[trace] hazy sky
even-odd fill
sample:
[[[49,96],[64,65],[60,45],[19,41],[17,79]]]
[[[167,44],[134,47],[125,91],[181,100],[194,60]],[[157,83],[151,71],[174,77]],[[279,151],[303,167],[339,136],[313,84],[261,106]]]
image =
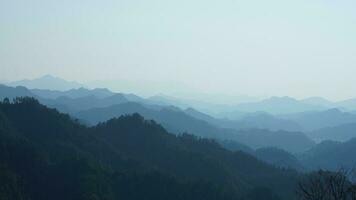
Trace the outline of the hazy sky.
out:
[[[51,74],[70,80],[85,82],[96,80],[120,80],[146,82],[155,82],[155,93],[182,88],[209,93],[219,93],[233,95],[247,94],[252,96],[271,95],[287,95],[296,97],[321,96],[336,99],[356,97],[356,0],[218,0],[214,1],[204,0],[95,0],[0,0],[0,80],[12,80],[37,77],[46,74]]]

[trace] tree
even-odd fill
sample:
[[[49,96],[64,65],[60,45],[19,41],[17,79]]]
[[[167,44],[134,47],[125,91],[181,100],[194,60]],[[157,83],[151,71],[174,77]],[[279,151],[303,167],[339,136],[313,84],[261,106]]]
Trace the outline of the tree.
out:
[[[3,103],[6,104],[10,104],[10,102],[9,98],[4,98]]]
[[[352,184],[348,178],[354,170],[347,171],[349,170],[341,169],[336,172],[325,171],[321,170],[308,174],[303,180],[299,182],[297,190],[297,194],[300,200],[356,200],[356,185]]]
[[[352,185],[349,189],[349,191],[348,191],[351,197],[351,200],[356,200],[356,185]]]

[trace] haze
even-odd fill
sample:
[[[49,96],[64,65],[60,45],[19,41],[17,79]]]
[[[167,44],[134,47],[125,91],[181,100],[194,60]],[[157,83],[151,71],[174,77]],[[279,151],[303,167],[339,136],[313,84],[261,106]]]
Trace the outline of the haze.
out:
[[[264,1],[242,1],[236,0],[208,1],[198,0],[194,1],[182,0],[178,1],[156,0],[150,1],[136,0],[85,1],[81,0],[73,1],[66,0],[60,1],[45,0],[29,1],[0,1],[0,80],[5,81],[36,78],[45,74],[50,74],[67,79],[101,86],[121,88],[114,84],[118,82],[132,83],[130,91],[144,93],[192,93],[197,91],[210,94],[263,96],[267,95],[288,96],[300,98],[311,96],[321,96],[335,100],[355,97],[356,85],[355,79],[356,69],[356,24],[355,1],[349,0],[331,1],[311,0],[287,1],[280,0]]]

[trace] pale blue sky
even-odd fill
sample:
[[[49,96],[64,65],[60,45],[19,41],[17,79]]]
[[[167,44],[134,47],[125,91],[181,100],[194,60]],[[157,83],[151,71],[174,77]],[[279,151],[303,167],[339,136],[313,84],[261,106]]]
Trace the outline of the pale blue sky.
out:
[[[204,0],[108,0],[69,0],[0,0],[0,80],[12,80],[37,77],[46,74],[51,74],[70,80],[85,82],[96,80],[125,80],[131,82],[155,82],[155,87],[148,92],[155,93],[173,93],[178,87],[201,91],[205,93],[235,95],[247,94],[251,96],[274,95],[287,95],[299,98],[310,96],[322,96],[334,99],[342,99],[356,96],[356,1],[352,0],[272,0],[268,1],[262,0],[219,0],[214,1]]]

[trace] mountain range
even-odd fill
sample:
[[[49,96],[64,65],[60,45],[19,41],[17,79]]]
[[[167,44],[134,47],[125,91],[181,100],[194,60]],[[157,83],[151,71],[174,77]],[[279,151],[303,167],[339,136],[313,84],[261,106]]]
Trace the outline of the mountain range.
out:
[[[247,105],[269,104],[274,105],[278,103],[291,105],[300,103],[318,107],[319,110],[273,115],[267,112],[256,109],[251,112],[243,111],[239,118],[222,118],[204,113],[183,103],[178,104],[176,99],[170,104],[172,99],[165,96],[163,100],[158,97],[150,98],[143,98],[133,94],[116,93],[104,88],[100,89],[86,89],[82,87],[63,91],[44,89],[28,89],[22,86],[10,87],[0,84],[0,99],[7,97],[11,99],[20,96],[35,97],[42,103],[78,118],[81,122],[91,126],[115,117],[129,114],[138,113],[148,119],[155,120],[170,132],[177,135],[187,132],[203,138],[214,138],[225,147],[235,150],[242,150],[255,156],[254,152],[260,149],[276,148],[294,154],[298,156],[318,146],[312,139],[317,142],[329,140],[347,142],[356,136],[355,131],[356,115],[352,112],[348,112],[342,107],[329,109],[330,106],[343,104],[333,102],[317,97],[310,98],[298,101],[288,97],[274,98],[259,102],[255,102]],[[277,151],[271,151],[275,158],[283,157],[283,162],[292,163],[287,157]],[[294,164],[295,168],[301,169],[300,165],[309,166],[309,164]],[[346,101],[350,105],[352,100]],[[273,163],[279,166],[278,162]]]
[[[7,189],[0,190],[0,196],[10,199],[99,199],[142,199],[148,196],[152,199],[237,199],[245,200],[264,199],[294,199],[295,185],[303,173],[321,169],[334,171],[342,167],[350,170],[356,165],[356,138],[356,114],[351,111],[353,100],[338,102],[332,102],[319,97],[298,100],[288,97],[274,97],[261,101],[232,105],[218,106],[213,109],[227,111],[219,113],[205,112],[197,109],[198,101],[190,101],[162,96],[145,98],[129,93],[116,93],[104,88],[94,89],[87,89],[82,86],[65,90],[45,89],[0,85],[0,99],[5,99],[0,104],[0,185],[5,185]],[[42,174],[54,181],[49,184]]]
[[[173,109],[169,107],[164,107],[158,110],[149,108],[137,103],[130,102],[128,103],[120,104],[104,108],[96,108],[80,112],[74,115],[75,117],[91,124],[96,124],[110,119],[115,117],[134,113],[138,113],[145,117],[145,118],[154,120],[163,125],[168,130],[176,134],[178,134],[186,132],[191,133],[204,138],[214,138],[220,140],[232,140],[240,142],[251,147],[256,148],[271,146],[278,147],[293,152],[301,152],[313,146],[314,142],[305,136],[303,133],[297,132],[277,131],[275,132],[267,130],[257,129],[240,130],[221,128],[202,120],[193,117],[177,109]]]
[[[341,111],[337,109],[274,116],[265,112],[258,112],[247,114],[238,120],[216,118],[192,108],[188,108],[184,110],[157,102],[151,99],[147,99],[131,94],[114,93],[106,89],[95,89],[91,90],[82,88],[65,91],[46,90],[34,89],[30,90],[20,86],[15,88],[2,85],[0,87],[0,98],[8,97],[12,98],[18,96],[29,96],[37,98],[41,103],[77,117],[82,121],[93,124],[126,114],[130,114],[137,112],[143,115],[149,119],[153,119],[161,123],[169,130],[177,134],[184,132],[188,132],[196,134],[200,136],[216,138],[220,140],[236,140],[254,148],[275,146],[288,151],[297,152],[303,151],[313,146],[311,140],[306,138],[302,133],[298,134],[300,143],[291,146],[282,144],[291,139],[293,134],[279,134],[287,132],[297,132],[306,131],[305,134],[316,141],[338,138],[345,140],[350,139],[354,136],[353,131],[348,131],[347,136],[342,137],[343,133],[338,134],[337,129],[330,129],[334,126],[340,126],[355,122],[356,118],[354,114]],[[319,137],[314,132],[321,129],[323,132],[324,128],[329,128],[333,133],[324,134],[324,137]],[[261,132],[265,133],[261,139]],[[249,137],[244,136],[249,133]]]
[[[328,140],[343,142],[347,141],[355,137],[356,129],[356,123],[348,123],[344,124],[343,122],[343,124],[332,127],[327,127],[312,131],[313,132],[308,133],[309,136],[317,141],[321,141]]]
[[[22,86],[26,87],[30,89],[43,89],[58,90],[62,91],[67,90],[83,87],[83,85],[74,81],[67,81],[63,79],[49,75],[44,75],[44,76],[34,79],[29,80],[27,79],[11,82],[7,83],[7,85],[12,86]]]
[[[321,111],[315,112],[308,112],[300,113],[284,116],[281,118],[287,119],[293,121],[297,123],[302,127],[304,131],[311,131],[323,128],[337,126],[344,124],[356,122],[356,115],[352,113],[342,111],[336,108],[332,108],[334,109],[329,109]]]
[[[218,103],[212,103],[207,100],[197,100],[193,98],[189,99],[184,99],[168,96],[163,94],[161,95],[155,95],[145,100],[150,99],[157,104],[172,105],[185,109],[189,107],[192,107],[216,116],[223,117],[241,116],[245,113],[261,112],[266,112],[273,115],[298,113],[302,112],[317,111],[328,109],[337,108],[343,110],[352,111],[356,111],[356,99],[348,99],[340,101],[331,101],[321,97],[311,97],[299,100],[289,97],[272,97],[260,100],[259,98],[247,97],[236,98],[233,102],[229,101],[224,103],[223,99],[232,99],[230,98],[225,98],[222,94],[221,97],[215,95],[210,98],[219,99]],[[23,86],[30,89],[52,90],[63,91],[69,91],[72,89],[95,88],[95,85],[90,84],[89,87],[84,84],[78,83],[74,81],[69,81],[50,75],[45,75],[36,79],[15,81],[6,83],[6,85],[13,86]],[[98,94],[102,92],[101,96],[111,95],[109,91],[103,87],[103,89],[97,89]],[[59,97],[60,94],[48,93],[46,92],[40,95],[49,95],[47,98]],[[77,91],[78,95],[81,91]]]
[[[204,137],[209,137],[221,140],[229,139],[230,140],[241,140],[245,144],[255,148],[271,146],[279,147],[291,152],[300,152],[305,150],[313,145],[312,141],[306,137],[303,133],[297,132],[290,133],[282,130],[274,132],[267,130],[258,130],[262,127],[249,126],[239,122],[220,120],[210,117],[213,121],[206,121],[195,117],[176,107],[157,105],[153,104],[152,100],[146,100],[142,98],[136,97],[140,102],[133,102],[128,100],[125,94],[113,93],[112,96],[101,98],[94,96],[94,91],[88,92],[92,95],[73,99],[67,96],[61,96],[55,99],[48,99],[35,95],[29,90],[25,90],[30,96],[38,98],[40,102],[50,107],[55,108],[63,112],[68,113],[76,117],[85,123],[92,125],[108,120],[112,118],[127,114],[139,113],[148,119],[152,119],[157,121],[170,131],[177,134],[188,132]],[[4,86],[4,91],[16,90],[18,89]],[[38,91],[40,90],[36,90],[37,94],[44,94]],[[68,92],[62,92],[62,94],[68,94]],[[22,93],[25,88],[21,88]]]
[[[1,163],[0,178],[1,186],[6,186],[0,193],[2,197],[10,198],[27,197],[24,199],[96,199],[140,199],[144,198],[153,199],[228,199],[258,199],[262,196],[266,199],[294,199],[295,184],[299,176],[294,170],[282,170],[262,162],[252,156],[242,152],[232,152],[223,148],[213,141],[206,139],[199,139],[191,135],[185,134],[177,136],[168,133],[164,128],[153,121],[148,121],[137,114],[116,118],[92,127],[85,127],[72,120],[69,116],[47,108],[32,98],[16,98],[13,103],[7,101],[0,103],[0,158]]]

